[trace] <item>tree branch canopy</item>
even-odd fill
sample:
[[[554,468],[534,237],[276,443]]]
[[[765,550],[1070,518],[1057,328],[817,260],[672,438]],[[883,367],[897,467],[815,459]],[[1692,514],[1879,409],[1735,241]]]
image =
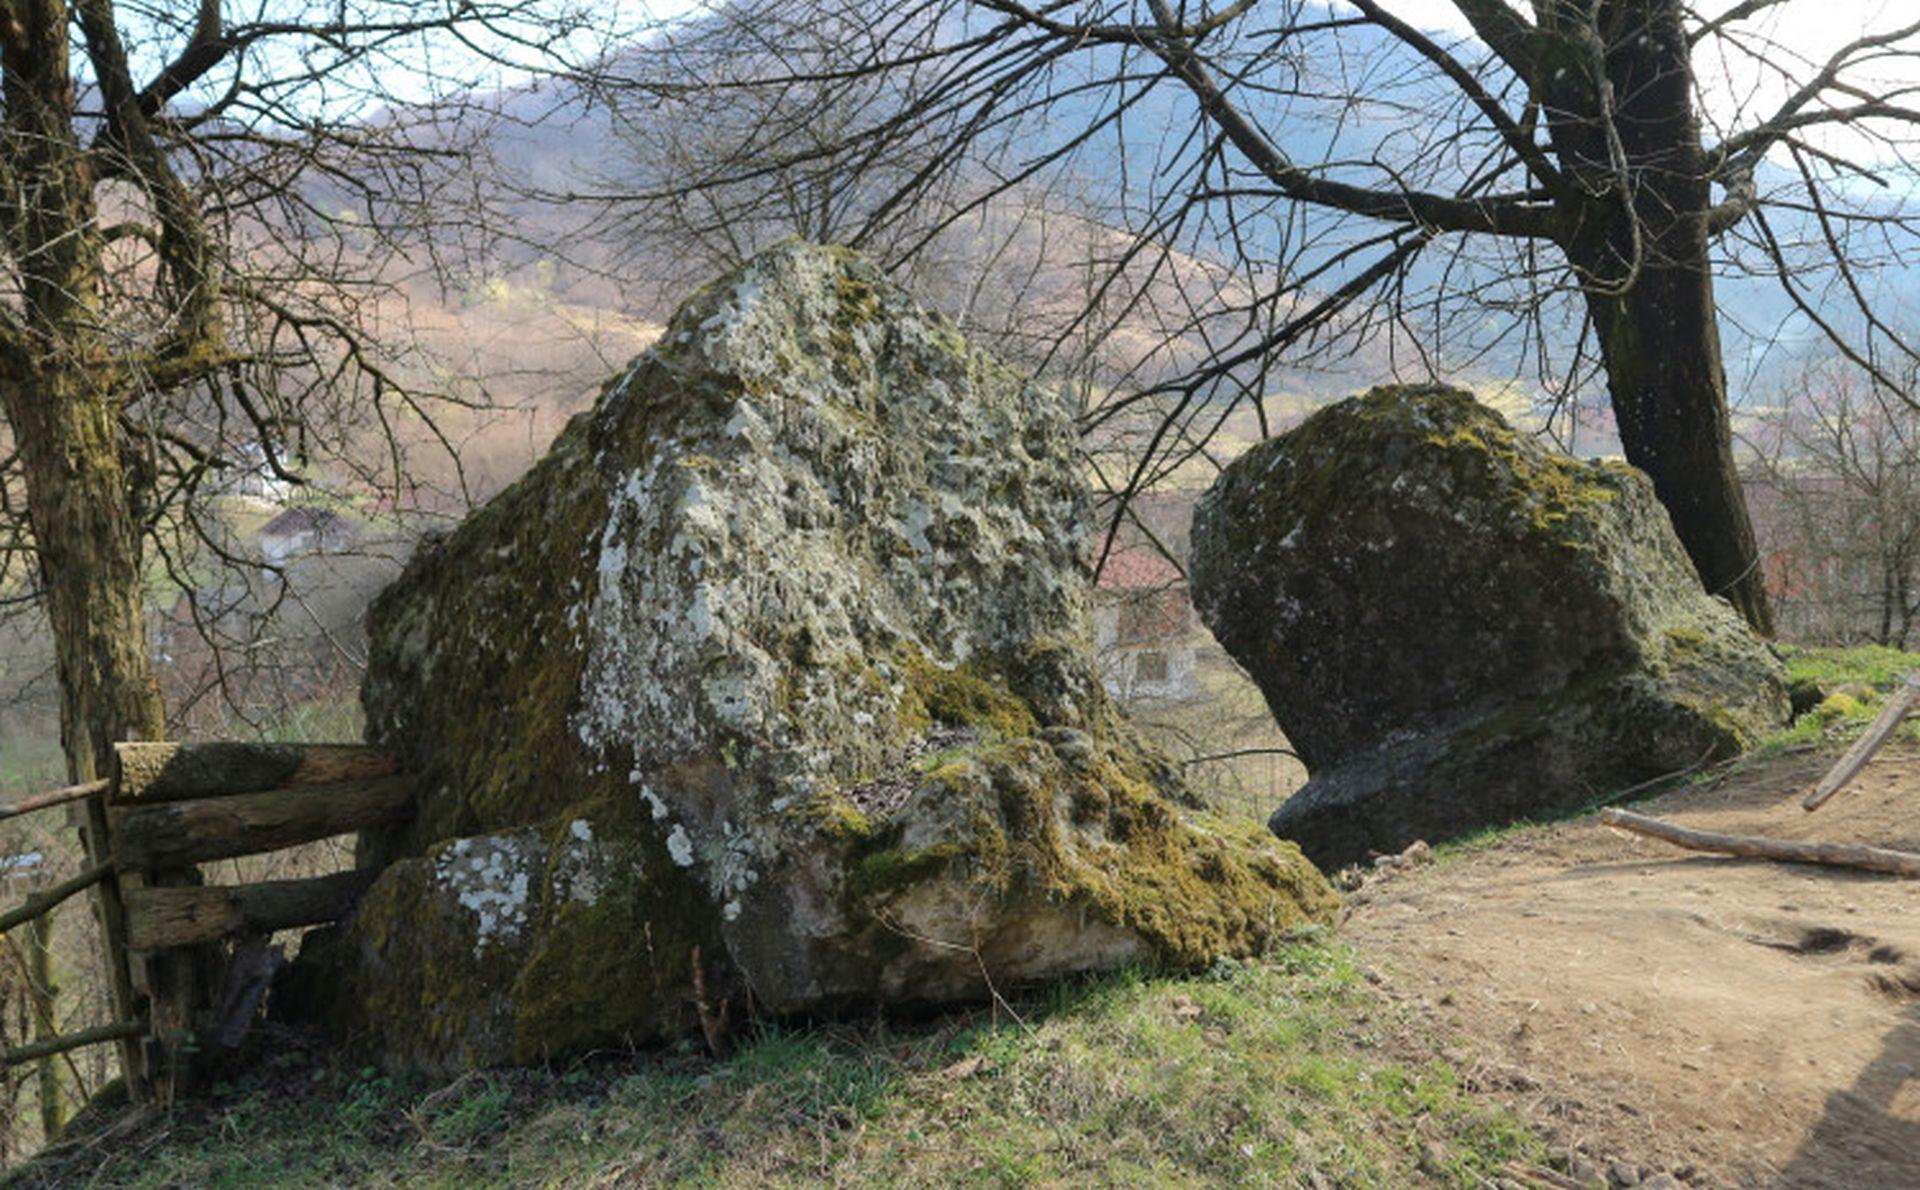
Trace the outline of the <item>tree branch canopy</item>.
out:
[[[701,237],[744,246],[781,227],[813,234],[843,225],[816,202],[803,225],[780,195],[834,194],[858,244],[888,244],[903,269],[962,226],[985,226],[1010,206],[1069,205],[1077,218],[1125,237],[1091,264],[1086,300],[1037,353],[1045,365],[1110,355],[1121,340],[1151,343],[1105,373],[1086,424],[1104,434],[1152,406],[1167,420],[1138,434],[1161,459],[1130,470],[1129,491],[1208,451],[1209,434],[1244,402],[1266,423],[1261,386],[1291,366],[1350,370],[1358,353],[1398,375],[1525,374],[1554,409],[1574,409],[1604,388],[1627,457],[1650,471],[1711,590],[1731,593],[1759,627],[1768,619],[1731,452],[1726,380],[1711,273],[1724,263],[1713,246],[1742,240],[1768,210],[1864,273],[1888,254],[1850,246],[1850,233],[1907,236],[1909,223],[1831,185],[1835,170],[1872,180],[1904,172],[1916,108],[1899,89],[1867,84],[1858,66],[1908,51],[1906,19],[1870,32],[1818,64],[1771,40],[1783,6],[1770,0],[1729,0],[1698,13],[1678,0],[1451,0],[1466,35],[1419,28],[1393,0],[1174,3],[1170,0],[917,0],[877,18],[847,0],[749,0],[686,28],[636,61],[661,112],[709,96],[700,118],[725,120],[729,104],[755,110],[709,152],[684,152],[664,184],[628,191],[633,209],[699,210]],[[1638,367],[1630,343],[1666,341],[1700,367]],[[1840,131],[1888,151],[1869,161],[1824,139]],[[1815,164],[1798,179],[1820,195],[1789,193],[1788,150]],[[1862,310],[1828,326],[1888,338]],[[891,176],[885,156],[925,152],[912,170]],[[1872,291],[1860,278],[1835,289],[1859,305]],[[1337,313],[1299,323],[1332,294]]]
[[[426,443],[445,450],[456,483],[462,466],[442,421],[485,403],[410,340],[409,296],[437,270],[452,279],[511,225],[488,153],[503,117],[504,83],[580,78],[620,35],[608,11],[578,0],[473,0],[424,6],[399,0],[190,0],[0,0],[0,408],[9,452],[0,464],[0,558],[12,580],[0,607],[37,609],[51,626],[69,768],[89,775],[110,761],[110,743],[164,731],[147,630],[154,556],[190,596],[208,581],[257,584],[263,560],[234,551],[219,501],[237,473],[267,472],[288,483],[323,480],[336,498],[399,503]]]

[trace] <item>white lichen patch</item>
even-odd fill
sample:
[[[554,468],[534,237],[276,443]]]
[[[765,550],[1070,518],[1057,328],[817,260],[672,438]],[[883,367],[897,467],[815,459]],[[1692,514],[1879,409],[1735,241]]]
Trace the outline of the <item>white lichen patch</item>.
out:
[[[666,843],[670,856],[675,863],[682,867],[692,867],[697,860],[692,839],[683,824],[677,824],[669,834]]]
[[[555,859],[552,878],[556,898],[590,906],[597,903],[605,887],[607,860],[602,847],[596,842],[590,823],[584,819],[576,819],[569,823],[558,854]]]
[[[637,786],[642,800],[647,804],[653,821],[660,822],[668,818],[670,811],[663,799],[646,784],[641,770],[635,769],[629,776],[630,782]]]
[[[518,939],[528,923],[533,887],[532,883],[542,866],[544,849],[535,835],[527,834],[481,836],[456,839],[442,848],[433,860],[433,881],[471,915],[476,958],[492,945]]]
[[[655,367],[639,365],[624,380],[613,404],[671,402],[638,453],[602,465],[619,468],[595,552],[596,589],[579,618],[587,654],[575,731],[587,749],[632,757],[633,780],[658,822],[674,821],[681,854],[750,851],[759,844],[724,843],[704,790],[681,790],[660,774],[683,757],[717,754],[722,739],[739,740],[758,807],[839,785],[895,748],[903,687],[874,667],[901,647],[953,664],[1039,638],[1074,639],[1085,636],[1088,506],[1075,468],[1072,426],[1061,402],[970,351],[946,324],[834,251],[794,245],[768,253],[733,281],[711,288],[681,313]]]
[[[709,868],[709,884],[716,898],[737,908],[738,898],[761,878],[758,868],[761,850],[749,833],[729,821],[724,821],[719,829],[720,843],[718,852]]]

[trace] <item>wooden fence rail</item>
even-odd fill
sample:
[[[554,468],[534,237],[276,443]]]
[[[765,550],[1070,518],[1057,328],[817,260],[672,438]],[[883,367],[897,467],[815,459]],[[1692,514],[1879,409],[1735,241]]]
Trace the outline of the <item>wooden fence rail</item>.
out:
[[[412,798],[412,782],[403,776],[137,806],[115,814],[116,845],[124,868],[161,869],[278,850],[389,822],[407,815]]]
[[[344,917],[379,873],[369,870],[354,870],[311,878],[261,882],[248,885],[153,888],[130,891],[127,897],[128,946],[137,952],[191,946],[245,933],[260,933],[332,922]]]
[[[5,819],[38,810],[82,800],[106,792],[111,783],[104,779],[70,786],[25,798],[18,802],[0,807],[0,819]]]
[[[274,851],[402,819],[413,812],[413,786],[390,753],[357,745],[132,742],[118,745],[112,776],[0,805],[0,819],[62,805],[83,803],[87,869],[0,915],[0,934],[44,915],[83,890],[95,889],[116,1021],[0,1051],[0,1066],[36,1061],[82,1046],[119,1041],[126,1080],[137,1102],[170,1102],[185,1088],[197,1031],[212,1021],[226,955],[216,943],[340,920],[378,874],[360,869],[305,879],[207,887],[195,865],[209,860]]]
[[[8,1049],[0,1057],[7,1066],[33,1061],[93,1044],[142,1037],[147,1031],[145,1024],[137,1021],[122,1021],[94,1027]]]
[[[71,897],[106,880],[115,871],[115,863],[110,857],[107,861],[90,868],[62,883],[32,895],[18,907],[0,916],[0,933],[5,933],[26,922],[43,916]]]

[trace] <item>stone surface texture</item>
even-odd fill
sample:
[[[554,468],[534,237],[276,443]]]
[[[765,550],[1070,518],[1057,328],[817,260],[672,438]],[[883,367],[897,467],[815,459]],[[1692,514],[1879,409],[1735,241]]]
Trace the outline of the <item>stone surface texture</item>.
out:
[[[1326,867],[1485,827],[1580,808],[1630,785],[1748,747],[1787,718],[1783,667],[1726,603],[1705,593],[1645,475],[1619,462],[1581,462],[1547,449],[1461,389],[1385,386],[1319,411],[1294,430],[1254,448],[1228,467],[1196,509],[1191,575],[1198,609],[1224,647],[1250,672],[1311,776],[1274,814],[1270,827]]]
[[[417,822],[362,842],[364,861],[390,864],[351,921],[303,953],[293,997],[394,1060],[440,1069],[669,1037],[741,1005],[777,1014],[981,1000],[987,988],[1141,960],[1191,966],[1257,951],[1289,929],[1330,918],[1336,898],[1299,851],[1250,823],[1213,817],[1114,711],[1096,677],[1089,636],[1089,510],[1070,416],[1059,400],[979,351],[854,254],[794,242],[771,250],[687,302],[657,344],[612,381],[528,475],[446,538],[425,545],[371,612],[372,661],[363,692],[370,741],[397,750],[425,790]]]

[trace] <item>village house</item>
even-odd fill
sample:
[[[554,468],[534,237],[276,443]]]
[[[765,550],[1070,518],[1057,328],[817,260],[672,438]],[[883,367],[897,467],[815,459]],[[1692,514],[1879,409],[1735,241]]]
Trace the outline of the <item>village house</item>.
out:
[[[304,505],[287,508],[260,529],[259,542],[262,557],[270,564],[277,565],[306,554],[327,552],[352,544],[357,538],[357,532],[351,522],[333,510],[315,506]]]
[[[1197,622],[1183,574],[1159,552],[1143,546],[1117,549],[1107,559],[1098,581],[1094,619],[1096,642],[1103,683],[1114,697],[1126,701],[1147,700],[1181,701],[1198,697],[1200,690],[1197,673]]]

